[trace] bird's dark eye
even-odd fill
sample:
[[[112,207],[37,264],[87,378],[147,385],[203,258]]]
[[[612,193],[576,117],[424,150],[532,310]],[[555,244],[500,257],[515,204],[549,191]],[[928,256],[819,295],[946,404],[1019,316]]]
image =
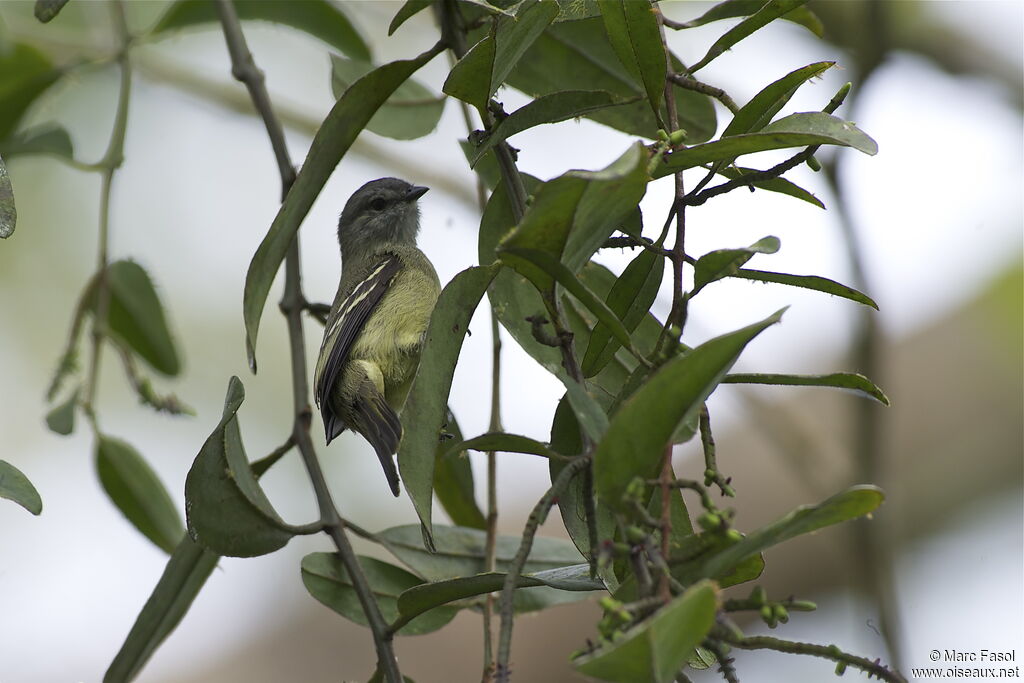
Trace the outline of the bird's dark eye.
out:
[[[370,207],[375,211],[379,211],[383,210],[386,206],[386,201],[382,198],[378,197],[373,199],[370,203]]]

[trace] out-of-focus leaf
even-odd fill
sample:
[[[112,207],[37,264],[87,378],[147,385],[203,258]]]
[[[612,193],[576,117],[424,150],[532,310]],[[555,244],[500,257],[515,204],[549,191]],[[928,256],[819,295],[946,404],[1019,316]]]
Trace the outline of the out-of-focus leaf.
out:
[[[733,119],[722,133],[723,137],[752,132],[762,129],[789,100],[801,85],[812,78],[819,76],[833,66],[836,62],[818,62],[793,71],[764,88],[736,113]]]
[[[766,0],[726,0],[716,5],[699,17],[683,24],[683,28],[691,28],[701,26],[714,21],[725,19],[752,15],[764,6]],[[803,26],[819,37],[824,37],[824,27],[820,19],[806,7],[796,7],[781,15],[781,19],[793,22]]]
[[[466,448],[461,431],[454,415],[449,408],[443,430],[452,437],[449,441],[439,440],[435,453],[434,480],[434,492],[438,500],[454,525],[482,529],[486,528],[486,519],[476,503],[472,466],[466,452]]]
[[[175,376],[180,372],[181,366],[159,297],[147,272],[138,264],[132,261],[120,260],[109,265],[107,271],[107,282],[110,292],[107,320],[108,332],[148,362],[153,368],[166,375]],[[90,283],[89,298],[89,308],[95,315],[96,307],[96,279]]]
[[[483,111],[494,92],[500,87],[523,54],[553,20],[559,11],[556,3],[525,0],[517,8],[515,17],[501,17],[497,22],[495,30],[470,49],[452,69],[443,87],[445,93],[462,100]]]
[[[574,667],[583,674],[603,680],[621,683],[635,683],[640,680],[655,683],[670,683],[695,647],[702,642],[714,623],[719,600],[717,587],[709,580],[694,585],[639,624],[629,629],[613,642],[574,660]]]
[[[260,319],[272,282],[299,227],[327,180],[358,135],[377,110],[406,79],[435,56],[440,48],[433,48],[413,59],[392,62],[375,70],[352,85],[336,103],[316,133],[307,156],[293,184],[251,262],[246,276],[243,303],[248,361],[252,370],[256,370],[255,349]]]
[[[497,144],[521,132],[539,125],[559,122],[586,115],[591,112],[632,103],[636,98],[629,99],[604,91],[568,90],[541,96],[513,112],[506,118],[502,119],[473,154],[471,164],[474,168],[478,161]]]
[[[95,456],[99,479],[109,497],[131,523],[157,546],[169,553],[173,552],[184,533],[180,515],[169,494],[153,470],[133,447],[124,441],[104,435],[99,435]]]
[[[735,159],[740,156],[761,151],[822,144],[848,146],[870,155],[877,154],[877,143],[851,123],[822,112],[806,112],[791,115],[775,121],[758,132],[733,136],[675,151],[664,158],[664,163],[658,166],[653,174],[655,178],[711,162]]]
[[[0,101],[3,105],[0,109],[0,140],[5,140],[11,136],[25,112],[38,97],[60,77],[61,73],[42,52],[31,46],[23,43],[6,44],[0,52]]]
[[[42,501],[37,491],[29,479],[18,469],[4,460],[0,460],[0,497],[11,500],[20,505],[34,515],[39,515],[42,510]]]
[[[368,622],[349,576],[336,553],[317,552],[305,556],[301,564],[302,580],[309,593],[320,602],[351,621],[366,626]],[[370,557],[359,556],[358,560],[368,583],[376,599],[382,615],[387,622],[392,623],[399,618],[398,597],[407,590],[423,583],[421,579],[401,568]],[[418,616],[397,632],[403,635],[420,635],[438,630],[453,619],[458,610],[453,607],[437,607]]]
[[[819,291],[851,300],[878,309],[877,305],[871,298],[856,290],[826,278],[818,276],[804,276],[741,268],[732,277],[782,284]]]
[[[739,373],[728,375],[723,378],[722,383],[777,385],[790,386],[816,386],[837,388],[852,391],[864,397],[873,399],[886,406],[890,405],[890,401],[883,391],[879,388],[869,379],[861,374],[851,373],[834,373],[826,375],[803,375],[752,373]]]
[[[756,254],[772,254],[777,252],[781,246],[777,237],[768,236],[746,248],[726,249],[715,250],[700,257],[694,265],[694,285],[691,296],[696,294],[707,284],[732,275]]]
[[[48,427],[51,431],[61,435],[68,435],[72,433],[74,429],[74,416],[80,390],[76,388],[66,401],[56,406],[48,412],[45,419]]]
[[[492,451],[531,454],[549,458],[557,458],[557,454],[545,444],[521,435],[497,432],[490,432],[465,441],[461,441],[450,447],[448,452],[459,452],[470,449],[483,452]]]
[[[715,575],[706,574],[705,567],[708,559],[730,548],[740,541],[719,533],[708,532],[681,538],[678,544],[673,544],[669,559],[672,576],[683,584],[688,585],[705,578],[714,580],[722,589],[758,578],[761,574],[765,564],[762,556],[758,553],[750,555],[734,566],[725,568]]]
[[[704,575],[715,575],[729,570],[748,557],[799,535],[807,534],[821,528],[869,514],[883,502],[884,494],[875,486],[861,485],[849,488],[816,505],[801,506],[779,519],[749,534],[742,540],[707,560],[704,566]]]
[[[298,3],[291,0],[232,0],[239,18],[243,20],[260,20],[289,26],[319,39],[351,57],[369,61],[371,57],[369,48],[337,3],[320,0],[304,0]],[[177,0],[162,16],[152,31],[152,35],[159,35],[185,28],[219,22],[214,0]]]
[[[151,656],[167,636],[176,628],[219,561],[220,556],[196,543],[186,534],[182,534],[156,586],[139,614],[126,639],[104,675],[103,683],[126,683],[134,679]]]
[[[422,523],[428,542],[430,537],[435,454],[441,429],[446,413],[446,407],[454,370],[472,315],[498,270],[498,266],[478,266],[461,271],[442,291],[435,306],[425,336],[418,369],[403,410],[403,433],[398,452],[398,464],[401,477]]]
[[[585,117],[632,135],[654,139],[660,126],[647,101],[645,89],[630,74],[619,60],[610,44],[601,17],[595,17],[582,20],[564,22],[551,25],[523,56],[506,80],[509,85],[534,97],[573,89],[603,90],[624,98],[643,98],[632,104],[589,112]],[[709,140],[716,130],[715,110],[710,98],[703,94],[677,88],[675,92],[680,127],[687,131],[689,142],[694,143]],[[684,71],[682,64],[673,56],[673,71]]]
[[[366,125],[366,129],[383,136],[403,140],[414,139],[427,135],[435,129],[443,111],[445,99],[432,93],[416,80],[409,78],[399,86]],[[357,60],[331,55],[332,72],[331,77],[332,93],[339,99],[353,83],[374,69],[374,65],[367,61]]]
[[[396,30],[411,17],[432,4],[433,0],[406,0],[394,17],[389,25],[388,32],[389,36],[393,35]]]
[[[597,447],[594,456],[595,485],[599,495],[606,505],[617,507],[622,505],[622,494],[635,476],[649,478],[655,475],[664,455],[664,450],[678,424],[692,416],[698,410],[750,341],[766,328],[780,320],[782,310],[763,321],[705,342],[688,353],[670,360],[649,378],[645,384],[623,403],[612,419],[608,432]]]
[[[251,557],[274,552],[289,542],[293,533],[277,514],[257,482],[244,451],[236,412],[244,399],[244,388],[238,378],[233,376],[229,382],[222,419],[202,447],[187,476],[185,486],[186,509],[189,533],[195,540],[218,554],[235,557]]]
[[[2,158],[0,158],[0,238],[8,238],[15,230],[17,215],[12,184],[5,165]]]
[[[66,160],[73,160],[73,146],[68,132],[62,127],[50,125],[45,125],[32,128],[16,133],[4,140],[0,140],[0,155],[8,159],[19,155],[50,154]]]
[[[34,8],[34,15],[40,22],[47,23],[57,16],[57,15],[69,0],[36,0]]]
[[[806,4],[807,0],[770,0],[759,9],[722,35],[709,49],[705,56],[689,69],[689,73],[694,73],[742,40],[777,18],[788,13],[794,9]]]
[[[598,0],[603,22],[610,44],[623,66],[645,91],[653,112],[660,113],[664,96],[667,58],[657,17],[648,0]]]
[[[821,208],[825,208],[824,204],[813,194],[788,180],[779,177],[752,183],[753,187],[794,197],[815,205]],[[732,166],[716,169],[716,172],[732,180],[749,174],[758,172],[756,169]]]

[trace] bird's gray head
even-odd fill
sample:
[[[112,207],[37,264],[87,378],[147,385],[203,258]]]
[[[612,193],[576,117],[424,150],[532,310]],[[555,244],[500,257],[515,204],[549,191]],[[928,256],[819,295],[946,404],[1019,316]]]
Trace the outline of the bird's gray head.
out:
[[[417,201],[429,188],[416,186],[399,179],[389,177],[370,181],[358,189],[348,201],[339,219],[338,237],[343,257],[366,251],[382,243],[415,244],[419,226],[419,212]]]

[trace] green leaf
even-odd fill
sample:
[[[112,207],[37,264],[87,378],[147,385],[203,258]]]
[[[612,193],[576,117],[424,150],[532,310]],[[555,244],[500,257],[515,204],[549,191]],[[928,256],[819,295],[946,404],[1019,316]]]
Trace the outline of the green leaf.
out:
[[[694,286],[690,296],[696,295],[707,284],[732,275],[756,254],[774,254],[780,249],[779,239],[773,236],[768,236],[746,248],[724,249],[712,251],[700,257],[694,265]]]
[[[20,155],[49,154],[67,160],[73,160],[73,146],[68,132],[62,127],[51,125],[44,125],[31,128],[17,133],[4,140],[0,140],[0,155],[8,159]]]
[[[408,589],[398,597],[398,607],[401,614],[406,618],[418,615],[445,604],[501,590],[507,575],[502,572],[492,572],[442,581],[421,584]],[[605,585],[600,581],[589,578],[589,564],[578,564],[556,569],[521,575],[516,584],[516,588],[524,588],[546,586],[564,591],[580,592],[605,590]]]
[[[519,133],[539,125],[555,123],[582,116],[592,112],[635,102],[637,98],[628,99],[605,91],[568,90],[556,92],[542,96],[521,107],[503,119],[498,124],[476,149],[471,159],[471,166],[475,167],[482,157],[497,144]]]
[[[657,295],[663,277],[665,258],[650,250],[644,249],[628,264],[607,295],[605,302],[608,307],[622,323],[629,334],[634,331],[647,314]],[[585,376],[592,377],[603,369],[612,359],[620,346],[607,325],[599,321],[589,338],[581,366]]]
[[[302,580],[309,593],[320,602],[351,621],[367,627],[368,623],[351,579],[336,553],[317,552],[305,556],[301,564]],[[358,560],[385,620],[391,624],[399,618],[398,597],[409,589],[423,583],[421,579],[401,568],[370,557],[359,556]],[[417,617],[397,632],[403,635],[420,635],[438,630],[453,619],[458,610],[450,607],[438,607]]]
[[[243,20],[259,20],[289,26],[313,36],[351,57],[369,61],[371,57],[369,48],[341,9],[338,3],[333,3],[326,0],[307,0],[297,3],[292,0],[232,0],[239,18]],[[181,29],[219,22],[214,0],[177,0],[162,16],[151,33],[156,36]]]
[[[29,479],[18,469],[4,460],[0,460],[0,497],[11,500],[20,505],[34,515],[39,515],[42,510],[42,501],[37,491]]]
[[[126,683],[134,679],[148,660],[159,646],[180,622],[219,561],[221,557],[196,543],[183,533],[156,586],[140,612],[126,639],[104,675],[103,683]]]
[[[433,93],[410,77],[399,86],[366,125],[366,129],[383,136],[403,140],[415,139],[429,134],[435,129],[443,111],[445,99]],[[331,78],[332,93],[339,99],[353,83],[375,69],[374,65],[367,61],[348,59],[331,54],[332,73]]]
[[[621,507],[624,490],[635,476],[649,478],[655,475],[664,455],[664,450],[678,424],[692,417],[708,397],[748,343],[765,329],[780,320],[783,310],[762,321],[708,341],[684,355],[673,358],[652,375],[642,387],[623,403],[612,419],[608,432],[596,449],[594,456],[594,475],[597,492],[606,505]]]
[[[644,89],[653,112],[660,116],[664,94],[667,65],[667,58],[657,17],[648,0],[599,0],[601,15],[610,44],[621,63],[630,74]]]
[[[148,273],[138,264],[132,261],[120,260],[109,265],[107,271],[107,282],[110,292],[107,320],[108,332],[125,346],[129,347],[158,371],[169,376],[177,376],[182,368],[170,333],[162,305]],[[89,310],[95,314],[96,308],[96,278],[89,284]]]
[[[741,268],[732,277],[789,285],[822,292],[852,300],[871,307],[877,310],[878,306],[871,298],[856,290],[826,278],[818,276],[804,276]]]
[[[808,0],[770,0],[759,9],[722,35],[709,49],[705,56],[689,69],[689,73],[694,73],[739,42],[777,18],[805,4]]]
[[[452,69],[443,87],[445,93],[462,100],[483,111],[491,97],[502,84],[523,54],[553,20],[559,11],[557,3],[534,0],[525,0],[518,6],[515,17],[500,17],[491,33],[470,49]]]
[[[393,35],[396,30],[411,17],[432,4],[433,0],[406,0],[394,17],[389,25],[388,32],[389,36]]]
[[[822,209],[826,207],[815,195],[786,179],[779,177],[752,183],[753,187],[794,197],[815,205]],[[718,173],[730,179],[736,179],[748,174],[760,172],[756,169],[731,166],[713,169]]]
[[[752,132],[763,129],[791,98],[798,88],[809,79],[819,76],[833,66],[836,62],[818,62],[793,71],[764,88],[736,113],[732,120],[723,132],[722,137]]]
[[[575,668],[583,674],[604,680],[625,683],[648,681],[655,683],[670,683],[684,664],[695,647],[701,643],[713,625],[719,599],[718,590],[712,582],[706,581],[694,585],[639,624],[625,631],[621,637],[591,653],[576,658],[573,663]]]
[[[0,109],[0,141],[10,137],[17,127],[25,112],[40,95],[59,78],[62,72],[53,65],[47,56],[32,46],[22,43],[5,44],[0,53],[0,101],[3,105]]]
[[[838,388],[852,391],[862,396],[873,399],[886,406],[891,405],[888,397],[873,382],[863,375],[854,373],[836,373],[825,375],[802,375],[780,374],[744,373],[730,374],[723,378],[722,383],[779,385],[790,386],[816,386]]]
[[[169,494],[155,473],[138,452],[129,444],[121,440],[101,434],[98,438],[96,453],[96,465],[100,481],[111,500],[137,529],[159,547],[171,554],[184,533],[179,513]]]
[[[603,90],[627,99],[635,98],[644,100],[622,106],[594,111],[584,115],[589,119],[632,135],[655,139],[660,125],[647,101],[646,92],[623,66],[609,42],[602,19],[596,16],[588,19],[552,24],[525,53],[507,79],[509,85],[536,98],[561,91],[578,89]],[[687,131],[689,142],[702,142],[714,135],[716,129],[715,110],[710,98],[700,93],[676,88],[675,93],[680,126]],[[684,71],[682,64],[673,56],[673,71]]]
[[[40,22],[47,23],[57,16],[57,15],[69,0],[36,0],[34,8],[34,15]]]
[[[467,454],[461,431],[455,417],[449,408],[447,412],[444,429],[455,443],[455,447],[449,447],[450,441],[439,440],[435,453],[434,478],[434,491],[438,500],[454,525],[482,529],[486,528],[486,520],[476,501],[472,467]]]
[[[608,427],[608,418],[603,409],[592,395],[581,385],[570,379],[565,379],[564,384],[567,390],[567,397],[579,424],[584,433],[594,442],[598,442],[604,435]]]
[[[713,575],[725,572],[736,566],[747,557],[797,536],[813,532],[818,529],[869,514],[883,502],[884,494],[876,486],[862,485],[849,488],[816,505],[800,506],[785,516],[749,534],[742,540],[710,558],[704,565],[704,575]]]
[[[238,378],[233,376],[229,382],[222,418],[200,450],[187,476],[185,486],[186,509],[189,534],[199,543],[218,554],[235,557],[251,557],[270,553],[286,545],[294,532],[279,518],[256,480],[244,451],[236,414],[244,399],[244,388]]]
[[[403,411],[403,433],[398,452],[398,464],[401,477],[422,523],[426,536],[430,539],[434,465],[437,443],[446,412],[446,407],[454,370],[472,315],[498,270],[498,266],[478,266],[462,271],[443,289],[434,308],[424,339],[419,365]]]
[[[768,150],[826,144],[848,146],[871,155],[877,154],[877,143],[851,123],[822,112],[807,112],[790,115],[770,124],[759,132],[733,136],[675,151],[664,158],[664,163],[658,166],[653,176],[657,178],[711,162],[730,160],[743,155]]]
[[[66,436],[72,433],[74,429],[74,417],[80,389],[76,388],[66,401],[56,406],[47,413],[45,420],[49,429],[55,433]]]
[[[559,13],[554,22],[575,21],[600,16],[600,9],[597,0],[556,0],[559,6]]]
[[[456,453],[471,449],[482,452],[499,452],[531,454],[549,458],[557,459],[558,454],[553,452],[547,445],[524,436],[500,432],[490,432],[458,443],[448,448],[448,453]]]
[[[0,238],[8,238],[14,232],[16,224],[17,214],[13,189],[7,170],[2,158],[0,158]]]
[[[678,543],[672,545],[669,559],[672,577],[686,586],[702,579],[713,579],[722,589],[758,578],[761,574],[765,564],[762,556],[758,553],[748,556],[735,566],[725,568],[717,574],[710,575],[705,572],[705,565],[708,559],[730,548],[741,541],[720,533],[707,532],[697,535],[691,535],[678,539]],[[635,582],[629,587],[635,591]]]
[[[358,135],[376,111],[409,76],[435,56],[438,50],[432,49],[413,59],[392,62],[375,70],[352,85],[336,103],[316,133],[307,156],[293,184],[252,260],[246,276],[243,304],[248,361],[252,370],[256,371],[255,348],[260,319],[272,282],[299,227],[327,180]],[[294,8],[295,4],[287,1],[286,6]]]
[[[753,14],[764,6],[766,0],[725,0],[712,8],[696,19],[683,23],[682,28],[691,28],[701,26],[714,21]],[[793,22],[803,26],[819,37],[824,37],[824,27],[820,19],[811,11],[805,7],[795,7],[781,16],[781,19]]]

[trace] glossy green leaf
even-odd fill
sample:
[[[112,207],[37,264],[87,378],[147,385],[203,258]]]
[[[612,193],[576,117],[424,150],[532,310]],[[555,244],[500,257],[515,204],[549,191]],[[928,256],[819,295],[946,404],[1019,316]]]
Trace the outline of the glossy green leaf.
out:
[[[764,558],[758,553],[750,555],[734,566],[724,568],[718,574],[710,575],[704,570],[708,560],[717,554],[726,551],[740,541],[720,533],[706,532],[701,534],[682,537],[671,548],[669,561],[673,578],[687,586],[702,579],[713,579],[722,589],[758,578],[764,570]]]
[[[732,275],[756,254],[772,254],[777,252],[780,247],[779,239],[773,236],[768,236],[746,248],[722,249],[710,252],[700,257],[694,265],[694,286],[690,296],[697,294],[707,284]]]
[[[389,25],[388,32],[389,36],[393,35],[396,30],[410,18],[419,12],[432,4],[433,0],[407,0],[395,15]]]
[[[744,16],[748,16],[756,12],[764,6],[766,0],[725,0],[712,8],[696,19],[683,23],[681,28],[691,28],[700,26],[719,20]],[[820,19],[806,7],[802,6],[794,8],[784,14],[780,18],[803,26],[819,37],[824,37],[824,27]]]
[[[731,277],[788,285],[822,292],[848,299],[878,309],[877,305],[871,298],[856,290],[826,278],[818,276],[804,276],[741,268]]]
[[[578,672],[601,680],[628,683],[647,681],[654,683],[668,683],[675,680],[676,674],[685,663],[693,649],[703,641],[714,623],[719,599],[717,587],[711,582],[705,581],[694,585],[639,624],[627,630],[621,637],[591,653],[576,658],[573,663]]]
[[[608,432],[595,451],[594,458],[595,486],[605,505],[621,506],[624,490],[635,476],[649,478],[656,475],[664,456],[664,450],[679,423],[691,417],[701,406],[736,360],[747,344],[765,329],[781,319],[782,310],[761,322],[710,340],[684,355],[673,358],[652,375],[642,387],[623,403],[612,419]]]
[[[594,442],[598,442],[604,435],[608,428],[608,418],[603,409],[592,395],[584,387],[569,378],[564,383],[567,390],[567,397],[579,424],[584,433]]]
[[[854,519],[869,514],[883,502],[884,494],[876,486],[862,485],[849,488],[816,505],[801,506],[779,519],[749,534],[741,541],[710,558],[704,565],[705,575],[715,575],[729,570],[748,557],[797,536],[813,532],[823,527]]]
[[[600,9],[597,0],[556,0],[560,10],[555,22],[574,21],[600,16]]]
[[[135,678],[158,647],[177,626],[220,560],[220,556],[196,543],[186,534],[182,534],[156,586],[140,612],[125,641],[108,668],[103,679],[104,683],[127,683]]]
[[[822,209],[826,207],[815,195],[786,179],[779,177],[752,183],[753,187],[794,197],[815,205]],[[758,172],[757,169],[738,167],[731,165],[723,168],[715,168],[716,172],[730,179],[737,179],[745,175]]]
[[[337,3],[326,0],[304,0],[298,3],[291,0],[232,0],[239,18],[243,20],[260,20],[288,26],[315,37],[351,57],[368,61],[371,57],[369,48]],[[156,36],[181,29],[219,22],[214,0],[176,0],[162,16],[151,32]]]
[[[173,552],[184,532],[179,512],[166,489],[150,466],[132,446],[122,440],[99,434],[95,455],[97,470],[101,484],[112,501],[135,527],[155,544],[169,553]]]
[[[17,215],[13,187],[3,159],[0,157],[0,238],[8,238],[15,230]]]
[[[632,135],[655,139],[660,125],[652,111],[644,89],[623,66],[609,42],[602,19],[596,17],[554,24],[527,50],[507,79],[509,85],[534,97],[539,97],[561,91],[581,89],[606,91],[627,99],[633,98],[642,99],[631,104],[586,113],[587,118]],[[703,94],[677,88],[675,92],[680,127],[687,131],[689,143],[707,141],[716,131],[715,109],[709,97]],[[673,56],[673,71],[683,71],[683,65]]]
[[[491,97],[502,84],[523,54],[553,20],[559,11],[556,3],[536,0],[524,0],[517,8],[515,17],[502,17],[497,20],[496,28],[468,51],[452,69],[443,87],[445,93],[462,100],[483,111]]]
[[[434,527],[434,541],[436,552],[430,552],[424,545],[419,525],[404,525],[386,529],[376,535],[382,544],[405,565],[418,575],[429,581],[439,581],[478,574],[485,571],[486,533],[482,530],[438,525]],[[572,543],[566,540],[537,536],[523,571],[532,573],[581,563],[582,558]],[[518,550],[521,540],[518,535],[500,535],[496,540],[496,566],[498,571],[506,571]]]
[[[301,565],[302,580],[309,593],[320,602],[351,621],[366,626],[368,622],[349,575],[336,553],[317,552],[304,556]],[[382,615],[389,624],[399,619],[398,597],[407,590],[423,583],[421,579],[401,568],[370,557],[359,556],[358,560],[368,583],[375,596]],[[452,607],[437,607],[417,617],[398,631],[400,635],[420,635],[438,630],[453,619],[458,610]]]
[[[822,112],[805,112],[791,115],[775,121],[758,132],[733,136],[675,151],[664,158],[664,163],[658,166],[654,173],[655,178],[711,162],[730,160],[743,155],[763,151],[822,144],[848,146],[871,155],[877,154],[877,143],[851,123]]]
[[[599,0],[601,15],[609,41],[619,60],[628,72],[645,91],[653,112],[661,112],[664,95],[667,64],[667,58],[657,17],[649,0]]]
[[[737,112],[722,134],[722,138],[734,135],[752,132],[763,129],[791,98],[798,88],[808,80],[819,76],[833,66],[836,62],[818,62],[793,71],[762,89],[745,105]]]
[[[443,111],[445,99],[431,92],[416,80],[409,78],[399,86],[367,123],[366,129],[383,136],[403,140],[415,139],[429,134],[435,129]],[[367,61],[357,60],[331,55],[331,86],[335,98],[340,98],[353,83],[375,69],[373,64]]]
[[[138,264],[132,261],[121,260],[110,264],[107,271],[107,283],[110,293],[107,315],[108,332],[125,346],[130,348],[154,368],[165,375],[176,376],[181,371],[181,364],[168,326],[163,307],[148,273]],[[96,279],[89,284],[89,311],[96,313]]]
[[[826,375],[804,375],[782,374],[747,373],[728,374],[721,383],[779,385],[788,386],[814,386],[838,388],[852,391],[862,396],[873,399],[886,406],[891,405],[888,397],[873,382],[863,375],[854,373],[834,373]]]
[[[7,159],[20,155],[49,154],[67,160],[73,159],[73,146],[68,132],[62,127],[50,125],[44,125],[21,131],[4,140],[0,140],[0,155]]]
[[[471,165],[475,167],[479,160],[497,144],[519,133],[539,125],[555,123],[582,116],[592,112],[636,102],[636,98],[626,98],[604,91],[568,90],[553,93],[539,97],[513,112],[506,118],[502,119],[474,152],[472,158]]]
[[[446,414],[446,407],[454,371],[472,315],[498,270],[498,266],[478,266],[462,271],[443,289],[436,304],[425,336],[418,369],[402,414],[403,433],[398,452],[398,465],[402,480],[423,525],[425,534],[430,538],[435,453],[439,436]]]
[[[449,407],[442,430],[450,436],[449,440],[439,439],[435,453],[434,478],[434,494],[454,525],[482,529],[486,528],[486,520],[476,501],[472,467],[466,451],[466,446],[459,426]]]
[[[0,101],[3,105],[0,109],[0,141],[10,137],[17,127],[25,112],[39,96],[59,78],[62,72],[53,65],[47,56],[32,46],[22,43],[5,44],[0,53]]]
[[[20,505],[34,515],[39,515],[42,510],[42,501],[37,491],[29,479],[18,469],[4,460],[0,460],[0,498],[5,498],[11,500]]]
[[[455,444],[449,447],[448,452],[459,452],[470,449],[482,452],[487,452],[491,451],[498,452],[531,454],[549,458],[558,458],[557,454],[547,445],[524,436],[500,432],[491,432]]]
[[[709,49],[705,56],[689,69],[689,73],[693,74],[742,40],[774,20],[805,4],[808,0],[769,0],[759,9],[722,35]]]
[[[55,433],[62,435],[68,435],[72,433],[74,429],[74,417],[80,389],[76,388],[74,392],[69,396],[67,400],[56,406],[48,412],[45,419],[48,428]]]
[[[421,614],[431,609],[456,601],[502,590],[507,575],[502,572],[492,572],[422,584],[412,587],[399,596],[398,607],[404,618]],[[581,592],[605,590],[603,582],[590,578],[588,563],[520,575],[516,588],[546,586],[564,591]]]
[[[615,282],[605,301],[608,307],[621,321],[628,332],[632,333],[647,314],[656,297],[663,277],[665,261],[664,257],[650,250],[643,249],[627,266]],[[607,325],[600,321],[589,338],[581,366],[585,376],[592,377],[609,363],[620,346]]]
[[[299,227],[319,193],[351,145],[376,111],[409,76],[439,53],[433,48],[413,59],[392,62],[375,70],[352,85],[336,103],[316,133],[307,156],[293,184],[251,262],[246,277],[243,302],[248,360],[251,368],[256,369],[255,349],[260,319],[272,282]]]
[[[187,476],[185,486],[186,509],[189,533],[196,541],[218,554],[235,557],[251,557],[274,552],[289,542],[293,533],[277,514],[261,489],[250,466],[242,444],[237,413],[244,399],[244,388],[238,378],[233,376],[229,382],[222,418],[200,450]]]
[[[34,15],[41,23],[47,23],[57,16],[63,7],[67,4],[69,0],[36,0],[34,7]]]

